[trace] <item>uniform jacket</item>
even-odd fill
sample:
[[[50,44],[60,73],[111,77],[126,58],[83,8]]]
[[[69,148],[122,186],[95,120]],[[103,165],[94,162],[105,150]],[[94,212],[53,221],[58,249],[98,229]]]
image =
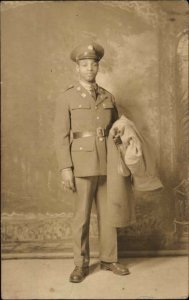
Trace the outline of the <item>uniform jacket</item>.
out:
[[[75,177],[80,177],[104,175],[107,175],[107,137],[102,139],[101,139],[96,136],[85,137],[74,139],[72,139],[72,133],[75,132],[95,131],[100,127],[104,129],[109,130],[118,117],[118,115],[113,96],[107,91],[101,87],[98,86],[96,101],[90,94],[80,83],[76,83],[61,94],[57,100],[55,115],[55,124],[54,128],[55,138],[55,147],[59,166],[59,170],[70,167],[73,167]]]

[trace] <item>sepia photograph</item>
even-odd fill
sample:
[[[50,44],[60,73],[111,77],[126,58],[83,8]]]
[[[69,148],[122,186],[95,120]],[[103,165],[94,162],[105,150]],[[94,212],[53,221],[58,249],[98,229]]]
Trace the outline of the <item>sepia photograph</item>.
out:
[[[1,298],[17,300],[60,299],[189,299],[189,259],[188,255],[189,239],[189,128],[188,71],[189,6],[187,0],[101,1],[60,0],[56,1],[1,1]]]

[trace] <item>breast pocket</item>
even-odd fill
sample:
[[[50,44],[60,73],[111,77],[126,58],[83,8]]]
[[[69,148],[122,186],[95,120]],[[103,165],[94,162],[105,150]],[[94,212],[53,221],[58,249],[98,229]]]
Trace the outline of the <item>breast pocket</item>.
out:
[[[80,131],[87,130],[87,127],[88,129],[91,122],[91,106],[90,102],[82,99],[81,100],[77,102],[71,103],[70,107],[71,113],[71,121],[72,131]]]
[[[109,126],[112,121],[114,109],[114,105],[113,105],[112,101],[107,99],[108,100],[105,100],[102,104],[102,108],[103,108],[102,112],[103,116],[103,121],[104,127],[105,127]]]

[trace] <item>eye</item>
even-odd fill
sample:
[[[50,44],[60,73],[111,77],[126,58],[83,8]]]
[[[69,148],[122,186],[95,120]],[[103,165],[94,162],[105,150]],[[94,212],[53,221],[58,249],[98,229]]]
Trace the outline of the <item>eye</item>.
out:
[[[87,66],[87,63],[85,62],[80,62],[80,66]]]

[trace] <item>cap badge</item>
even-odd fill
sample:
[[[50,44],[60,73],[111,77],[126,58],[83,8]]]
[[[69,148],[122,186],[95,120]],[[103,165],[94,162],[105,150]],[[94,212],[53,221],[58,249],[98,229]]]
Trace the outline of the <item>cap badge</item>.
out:
[[[92,45],[89,45],[88,48],[89,50],[93,50],[94,49]]]

